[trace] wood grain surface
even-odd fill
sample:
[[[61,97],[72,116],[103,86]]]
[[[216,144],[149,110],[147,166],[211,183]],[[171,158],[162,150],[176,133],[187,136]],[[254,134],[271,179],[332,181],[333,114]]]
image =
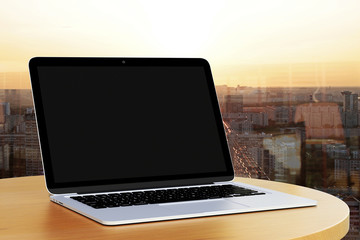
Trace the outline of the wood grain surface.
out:
[[[349,228],[349,208],[343,201],[326,193],[311,189],[289,184],[255,179],[238,178],[234,180],[296,195],[310,198],[318,201],[318,206],[314,207],[228,215],[138,224],[117,226],[104,226],[56,204],[49,201],[49,194],[46,189],[43,175],[33,177],[25,177],[0,180],[0,239],[85,239],[89,240],[96,239],[154,239],[158,240],[165,239],[206,239],[211,240],[222,239],[340,239],[345,236]]]

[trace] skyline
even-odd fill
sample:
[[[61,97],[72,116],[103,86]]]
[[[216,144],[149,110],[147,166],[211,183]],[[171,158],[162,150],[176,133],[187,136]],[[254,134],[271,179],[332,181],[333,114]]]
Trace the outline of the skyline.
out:
[[[213,76],[215,85],[226,85],[230,87],[235,87],[239,86],[246,87],[262,88],[283,87],[293,88],[298,87],[356,87],[360,87],[360,61],[358,62],[324,62],[318,63],[310,62],[306,63],[278,64],[253,64],[231,65],[216,67],[211,66]],[[30,77],[28,71],[24,72],[0,72],[0,89],[31,89]]]

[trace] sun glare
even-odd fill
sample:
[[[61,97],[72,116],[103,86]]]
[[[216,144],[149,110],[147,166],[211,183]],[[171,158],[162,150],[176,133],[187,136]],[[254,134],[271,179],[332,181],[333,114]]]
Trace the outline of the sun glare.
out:
[[[104,2],[79,0],[75,1],[64,0],[60,2],[39,0],[37,1],[8,1],[2,4],[0,11],[0,71],[27,71],[29,58],[36,56],[116,56],[139,57],[147,56],[160,57],[200,57],[208,59],[212,66],[215,74],[220,72],[225,73],[224,67],[235,66],[242,64],[275,64],[282,63],[359,61],[360,51],[360,2],[351,0],[347,1],[324,0],[314,1],[309,0],[297,1],[276,0],[272,1],[259,0],[255,1],[192,1],[186,0],[175,2],[155,0],[151,1],[137,0],[130,1],[110,0]],[[230,79],[228,84],[233,85],[235,80],[242,76],[234,72],[221,80]],[[265,79],[257,79],[258,84],[264,83]]]
[[[209,50],[211,44],[216,40],[217,36],[214,34],[213,29],[216,25],[215,19],[217,15],[222,8],[221,2],[214,4],[207,4],[203,1],[193,1],[189,4],[182,2],[175,2],[163,1],[159,9],[159,5],[152,2],[146,2],[141,6],[145,14],[143,17],[147,23],[148,31],[150,35],[148,39],[157,50],[162,53],[177,56],[199,56]]]

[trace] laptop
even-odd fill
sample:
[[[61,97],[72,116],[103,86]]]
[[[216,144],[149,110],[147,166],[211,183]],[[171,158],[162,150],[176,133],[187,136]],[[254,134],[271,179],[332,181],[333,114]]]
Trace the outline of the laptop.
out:
[[[189,58],[135,58],[35,57],[30,60],[29,65],[37,125],[47,189],[51,195],[49,200],[104,225],[116,225],[261,211],[311,206],[315,206],[317,201],[233,181],[234,173],[209,63],[205,59]]]

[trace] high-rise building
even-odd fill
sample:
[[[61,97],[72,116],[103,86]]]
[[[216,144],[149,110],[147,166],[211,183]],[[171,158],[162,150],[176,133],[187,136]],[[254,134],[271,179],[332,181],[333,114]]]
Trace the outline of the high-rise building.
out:
[[[4,124],[5,122],[6,116],[9,116],[10,114],[10,103],[8,102],[1,102],[0,105],[0,124]]]
[[[352,94],[352,92],[348,91],[343,91],[341,93],[343,97],[343,124],[345,128],[354,128],[358,126],[358,94]]]
[[[26,171],[26,175],[30,176],[35,175],[42,175],[43,171],[40,152],[38,139],[37,136],[37,129],[35,117],[34,113],[30,114],[26,114],[25,117],[25,153]]]
[[[0,136],[0,178],[24,176],[25,173],[24,148],[24,139],[25,135],[21,133],[1,133]]]
[[[10,169],[10,148],[9,144],[5,144],[0,146],[0,171],[9,171]]]
[[[274,180],[275,170],[275,159],[274,155],[270,154],[270,151],[266,149],[263,149],[262,154],[263,159],[262,160],[262,166],[263,170],[267,176],[268,176],[270,180]]]
[[[4,92],[5,97],[5,101],[3,102],[7,102],[11,103],[11,113],[12,115],[16,114],[17,115],[21,115],[21,109],[24,104],[23,96],[26,96],[22,94],[23,92],[22,90],[16,89],[5,89]]]

